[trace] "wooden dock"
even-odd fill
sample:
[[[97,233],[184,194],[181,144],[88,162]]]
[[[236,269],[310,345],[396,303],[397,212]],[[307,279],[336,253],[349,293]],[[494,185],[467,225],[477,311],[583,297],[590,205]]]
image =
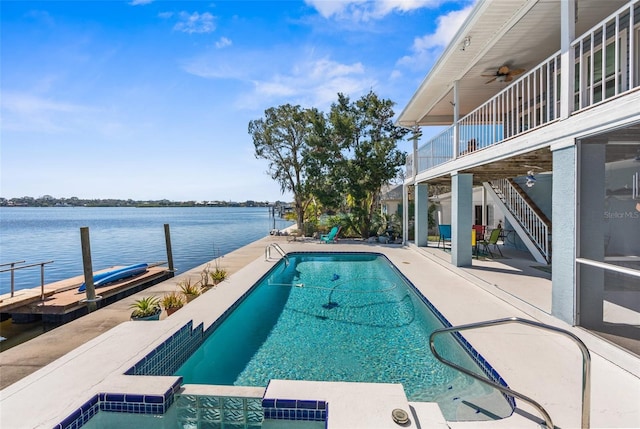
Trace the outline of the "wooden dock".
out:
[[[33,320],[39,317],[44,321],[55,322],[66,322],[87,313],[86,293],[77,291],[78,287],[84,282],[84,276],[79,276],[44,285],[44,288],[40,287],[15,291],[13,298],[8,294],[0,295],[0,314],[10,314],[16,323]],[[103,298],[97,302],[98,308],[102,307],[138,291],[170,278],[174,275],[165,267],[156,266],[148,268],[146,272],[136,276],[114,282],[96,289],[96,294]],[[93,274],[97,274],[121,267],[112,267]]]

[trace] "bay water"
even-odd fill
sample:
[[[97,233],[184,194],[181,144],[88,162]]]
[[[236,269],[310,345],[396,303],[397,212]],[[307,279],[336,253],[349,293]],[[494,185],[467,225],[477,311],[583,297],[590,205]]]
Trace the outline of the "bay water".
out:
[[[52,261],[44,267],[44,280],[46,284],[83,274],[83,268],[80,227],[88,227],[93,271],[101,270],[116,265],[167,262],[164,225],[169,225],[174,265],[178,273],[186,271],[268,235],[271,229],[284,229],[293,223],[277,217],[273,218],[268,207],[207,207],[123,208],[53,207],[49,208],[31,207],[0,207],[0,265],[25,260],[22,265]],[[15,271],[15,290],[40,286],[41,278],[40,266]],[[0,273],[0,294],[10,293],[11,285],[10,272]]]

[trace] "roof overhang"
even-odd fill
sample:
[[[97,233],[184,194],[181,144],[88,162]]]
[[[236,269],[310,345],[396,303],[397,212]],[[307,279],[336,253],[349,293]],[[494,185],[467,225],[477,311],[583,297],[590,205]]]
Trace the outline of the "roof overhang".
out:
[[[506,65],[512,69],[523,68],[526,73],[560,50],[561,4],[560,0],[480,0],[465,21],[399,116],[396,124],[404,127],[423,126],[448,126],[454,123],[454,82],[457,82],[459,116],[463,117],[506,87],[509,83],[497,79],[488,83],[491,78],[486,76],[496,73],[499,67]],[[582,34],[628,2],[627,0],[576,0],[577,8],[576,35]]]

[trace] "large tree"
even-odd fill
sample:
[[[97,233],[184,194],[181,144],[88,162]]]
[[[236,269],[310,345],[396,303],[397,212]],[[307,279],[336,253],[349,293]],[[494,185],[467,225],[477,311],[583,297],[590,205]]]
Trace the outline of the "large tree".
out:
[[[252,135],[255,148],[255,157],[268,160],[268,173],[280,186],[282,192],[289,191],[293,193],[298,228],[304,232],[304,214],[306,206],[310,200],[310,190],[308,186],[305,156],[308,152],[308,141],[313,129],[313,122],[311,118],[318,113],[313,109],[304,109],[299,106],[294,106],[287,104],[265,110],[264,118],[250,121],[248,131]]]
[[[321,148],[314,151],[332,162],[329,174],[333,196],[338,192],[350,208],[354,228],[363,238],[367,238],[371,231],[372,222],[378,206],[381,187],[396,178],[405,162],[406,154],[397,149],[397,142],[403,138],[409,130],[394,125],[393,101],[381,99],[372,91],[353,102],[343,94],[338,94],[338,102],[333,104],[326,120],[315,121],[313,144]],[[327,195],[323,202],[331,204],[334,200]]]

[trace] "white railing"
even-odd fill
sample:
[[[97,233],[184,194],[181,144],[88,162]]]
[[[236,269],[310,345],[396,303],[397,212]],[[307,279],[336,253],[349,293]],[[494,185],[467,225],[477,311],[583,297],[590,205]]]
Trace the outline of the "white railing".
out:
[[[418,149],[417,171],[419,172],[427,170],[452,159],[453,154],[454,131],[453,127],[449,127],[430,140],[428,144],[424,145]]]
[[[453,159],[496,144],[556,121],[560,110],[560,52],[556,52],[536,67],[522,76],[489,100],[458,121],[459,145],[454,140],[455,124],[427,142],[418,149],[418,160],[412,164],[418,174]],[[572,99],[574,113],[640,86],[638,77],[640,68],[637,52],[637,42],[640,32],[633,14],[640,14],[640,0],[633,0],[572,43],[575,55],[576,88]]]
[[[574,110],[578,111],[611,98],[638,86],[638,69],[637,46],[638,29],[635,16],[640,8],[640,4],[637,0],[631,2],[604,20],[572,43],[576,61],[575,78],[578,85],[574,92]]]
[[[405,165],[405,176],[406,178],[413,177],[414,168],[413,167],[413,156],[414,155],[410,154],[406,156]]]
[[[554,101],[554,96],[558,91],[559,80],[557,72],[560,66],[560,53],[557,52],[485,103],[458,121],[460,138],[459,155],[464,155],[483,148],[491,146],[504,140],[544,125],[557,119],[559,110]]]
[[[550,261],[549,227],[541,217],[536,212],[532,206],[527,202],[516,188],[510,183],[508,179],[501,179],[490,182],[492,186],[505,205],[523,228],[548,262]]]

